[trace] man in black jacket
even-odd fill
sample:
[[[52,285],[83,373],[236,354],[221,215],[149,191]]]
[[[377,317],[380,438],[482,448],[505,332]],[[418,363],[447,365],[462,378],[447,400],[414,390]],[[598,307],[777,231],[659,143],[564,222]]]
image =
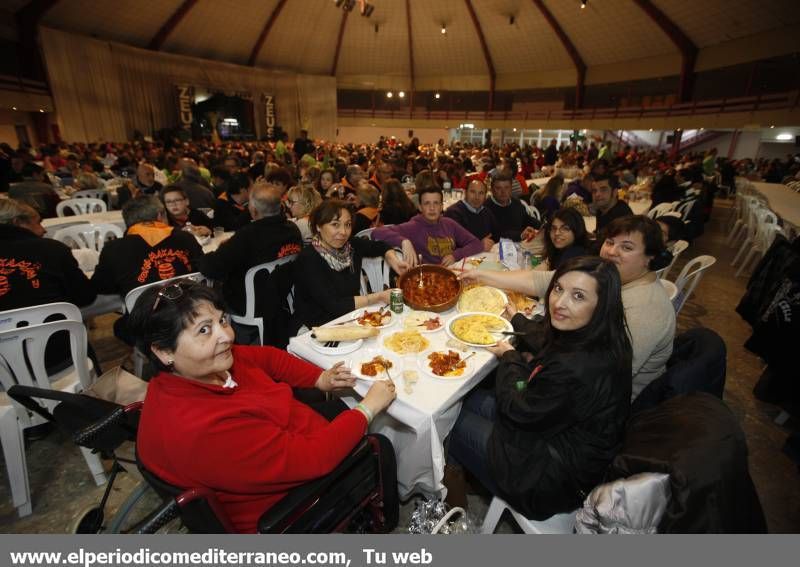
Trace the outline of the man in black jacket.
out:
[[[223,282],[223,294],[228,305],[235,313],[244,313],[246,305],[245,274],[251,267],[301,252],[302,238],[297,225],[284,218],[281,207],[281,189],[265,183],[257,183],[252,188],[248,207],[253,221],[240,229],[214,252],[208,254],[202,259],[199,268],[204,275]],[[264,343],[284,346],[288,340],[287,331],[288,319],[281,308],[290,284],[282,279],[281,270],[267,276],[265,271],[255,278],[256,314],[265,318]]]
[[[216,199],[213,209],[213,221],[215,226],[221,226],[227,231],[235,231],[249,224],[252,219],[248,204],[250,192],[251,180],[246,173],[236,173],[228,181],[226,191]]]
[[[486,202],[487,188],[483,181],[476,179],[468,184],[464,200],[451,205],[443,215],[454,220],[483,242],[484,250],[488,252],[499,239],[499,227],[492,212],[485,206]]]
[[[592,207],[595,211],[597,216],[596,234],[601,235],[604,228],[614,220],[623,217],[632,215],[633,213],[628,204],[617,199],[617,191],[611,187],[609,178],[605,176],[596,176],[593,182],[592,189]]]
[[[48,238],[42,238],[46,230],[41,226],[39,214],[30,206],[12,199],[0,199],[0,311],[58,302],[69,302],[81,307],[92,303],[96,297],[96,292],[80,268],[69,248],[61,242]],[[69,359],[69,347],[66,340],[60,339],[47,348],[45,357],[47,369],[51,369],[59,363]]]
[[[492,179],[492,196],[486,203],[486,207],[491,211],[499,227],[499,236],[516,241],[532,239],[536,234],[536,229],[540,226],[540,222],[528,214],[527,210],[521,201],[517,198],[512,196],[512,178],[510,173],[506,171],[497,173]]]

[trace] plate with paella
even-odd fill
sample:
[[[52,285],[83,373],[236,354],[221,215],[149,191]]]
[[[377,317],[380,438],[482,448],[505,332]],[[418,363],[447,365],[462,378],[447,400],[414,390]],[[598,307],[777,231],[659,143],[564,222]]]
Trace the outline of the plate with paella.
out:
[[[395,319],[393,312],[390,310],[388,306],[382,308],[372,309],[367,308],[360,312],[355,322],[358,325],[362,327],[382,329],[390,326],[394,323]]]
[[[466,312],[458,315],[451,319],[446,328],[448,335],[468,345],[478,347],[494,346],[504,338],[503,331],[510,332],[514,330],[510,322],[495,314],[483,312]]]

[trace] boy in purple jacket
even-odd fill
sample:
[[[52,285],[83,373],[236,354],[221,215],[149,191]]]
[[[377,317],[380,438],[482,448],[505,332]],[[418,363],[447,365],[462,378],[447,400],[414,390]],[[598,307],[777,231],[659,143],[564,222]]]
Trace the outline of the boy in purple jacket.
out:
[[[424,262],[448,266],[466,257],[483,252],[483,244],[468,231],[453,220],[443,216],[443,197],[441,189],[435,186],[421,188],[419,195],[421,213],[402,224],[378,228],[372,233],[372,239],[383,241],[393,246],[401,246],[406,262],[412,267],[417,264],[417,254],[421,255]]]

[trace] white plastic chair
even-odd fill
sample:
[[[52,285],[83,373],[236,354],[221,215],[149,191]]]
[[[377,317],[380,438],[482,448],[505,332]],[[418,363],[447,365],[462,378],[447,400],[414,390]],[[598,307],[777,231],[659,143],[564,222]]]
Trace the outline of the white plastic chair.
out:
[[[375,227],[371,227],[362,230],[355,235],[357,237],[365,237],[363,238],[371,239],[372,232],[373,232]]]
[[[187,279],[202,283],[209,284],[211,281],[199,272],[195,272],[183,275],[142,285],[131,290],[127,293],[124,299],[124,304],[126,313],[130,313],[133,309],[138,299],[144,291],[152,287],[158,287],[166,285],[170,283]],[[142,378],[144,366],[147,360],[146,355],[139,351],[138,347],[134,347],[133,354],[134,374]]]
[[[672,282],[668,280],[664,279],[658,279],[659,282],[665,290],[667,294],[669,299],[671,302],[677,297],[678,291],[676,285]]]
[[[754,244],[750,248],[747,254],[736,273],[735,277],[739,276],[755,257],[758,253],[763,257],[771,246],[776,236],[783,233],[783,229],[777,225],[777,222],[761,222],[757,229]],[[768,217],[764,219],[766,221]]]
[[[54,239],[63,243],[72,248],[96,250],[94,251],[101,252],[106,241],[112,238],[122,238],[124,234],[121,228],[116,225],[109,223],[87,223],[70,226],[57,230],[53,236]]]
[[[672,260],[668,266],[662,269],[657,271],[656,274],[659,279],[665,279],[671,270],[680,254],[689,246],[689,242],[682,240],[677,240],[673,245],[671,252],[673,256]]]
[[[530,216],[540,222],[542,221],[541,214],[539,210],[535,206],[525,202],[526,201],[521,201],[523,205],[527,211]]]
[[[677,289],[677,297],[672,301],[677,315],[693,292],[700,280],[704,271],[711,267],[716,261],[715,257],[708,255],[702,255],[693,259],[686,264],[675,281],[675,285]]]
[[[70,211],[75,215],[89,214],[103,212],[107,212],[107,204],[100,199],[88,198],[80,198],[76,199],[72,198],[61,201],[56,208],[56,213],[58,217],[63,217],[67,216],[66,211]]]
[[[730,265],[734,267],[739,259],[744,259],[746,252],[756,246],[759,233],[765,230],[765,225],[777,225],[777,217],[773,212],[760,206],[756,206],[751,209],[746,227],[745,238],[741,245],[739,250]]]
[[[94,369],[87,362],[87,333],[82,322],[74,320],[63,320],[0,331],[0,380],[5,391],[17,384],[74,393],[78,393],[91,384],[95,377]],[[11,488],[13,504],[21,518],[32,513],[32,506],[24,447],[24,430],[44,422],[43,418],[32,414],[25,408],[9,398],[3,393],[0,399],[0,436]],[[48,376],[45,367],[45,349],[48,340],[53,334],[62,331],[69,332],[71,353],[75,365],[56,376]],[[83,455],[97,485],[106,483],[105,473],[98,456],[87,449],[81,448]]]
[[[540,521],[530,520],[509,506],[502,498],[495,496],[492,500],[482,525],[481,534],[493,534],[496,527],[503,513],[507,509],[525,534],[573,534],[577,509],[569,513],[555,514],[546,520]]]
[[[674,211],[679,202],[667,202],[661,203],[652,208],[648,211],[647,216],[652,219],[655,219],[669,212]]]
[[[361,294],[363,295],[372,292],[379,292],[384,290],[384,286],[389,286],[389,266],[384,257],[376,257],[372,258],[363,258],[362,263]]]
[[[110,198],[109,192],[105,189],[86,189],[84,190],[79,190],[72,194],[71,198],[87,198],[98,199],[103,201],[108,205]]]
[[[265,270],[270,274],[280,265],[291,263],[297,258],[296,254],[277,259],[274,261],[257,265],[251,268],[246,272],[244,281],[245,285],[246,306],[244,315],[230,315],[233,322],[249,326],[254,326],[258,329],[259,335],[259,341],[263,346],[263,318],[256,315],[255,310],[256,297],[254,278],[259,271]],[[293,289],[288,295],[287,299],[289,306],[290,312],[293,312]],[[320,282],[322,286],[325,282]]]

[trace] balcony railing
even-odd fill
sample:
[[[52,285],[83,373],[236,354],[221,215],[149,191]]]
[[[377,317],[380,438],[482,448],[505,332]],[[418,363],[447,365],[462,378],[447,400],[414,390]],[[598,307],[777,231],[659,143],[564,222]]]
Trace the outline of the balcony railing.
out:
[[[797,109],[800,104],[800,91],[727,99],[697,101],[685,103],[677,103],[665,106],[599,108],[529,111],[471,111],[427,110],[418,108],[390,109],[338,109],[338,118],[414,119],[419,120],[469,121],[511,121],[515,122],[532,121],[539,122],[608,119],[631,119],[689,117],[697,115],[724,114],[770,110],[788,110]]]

